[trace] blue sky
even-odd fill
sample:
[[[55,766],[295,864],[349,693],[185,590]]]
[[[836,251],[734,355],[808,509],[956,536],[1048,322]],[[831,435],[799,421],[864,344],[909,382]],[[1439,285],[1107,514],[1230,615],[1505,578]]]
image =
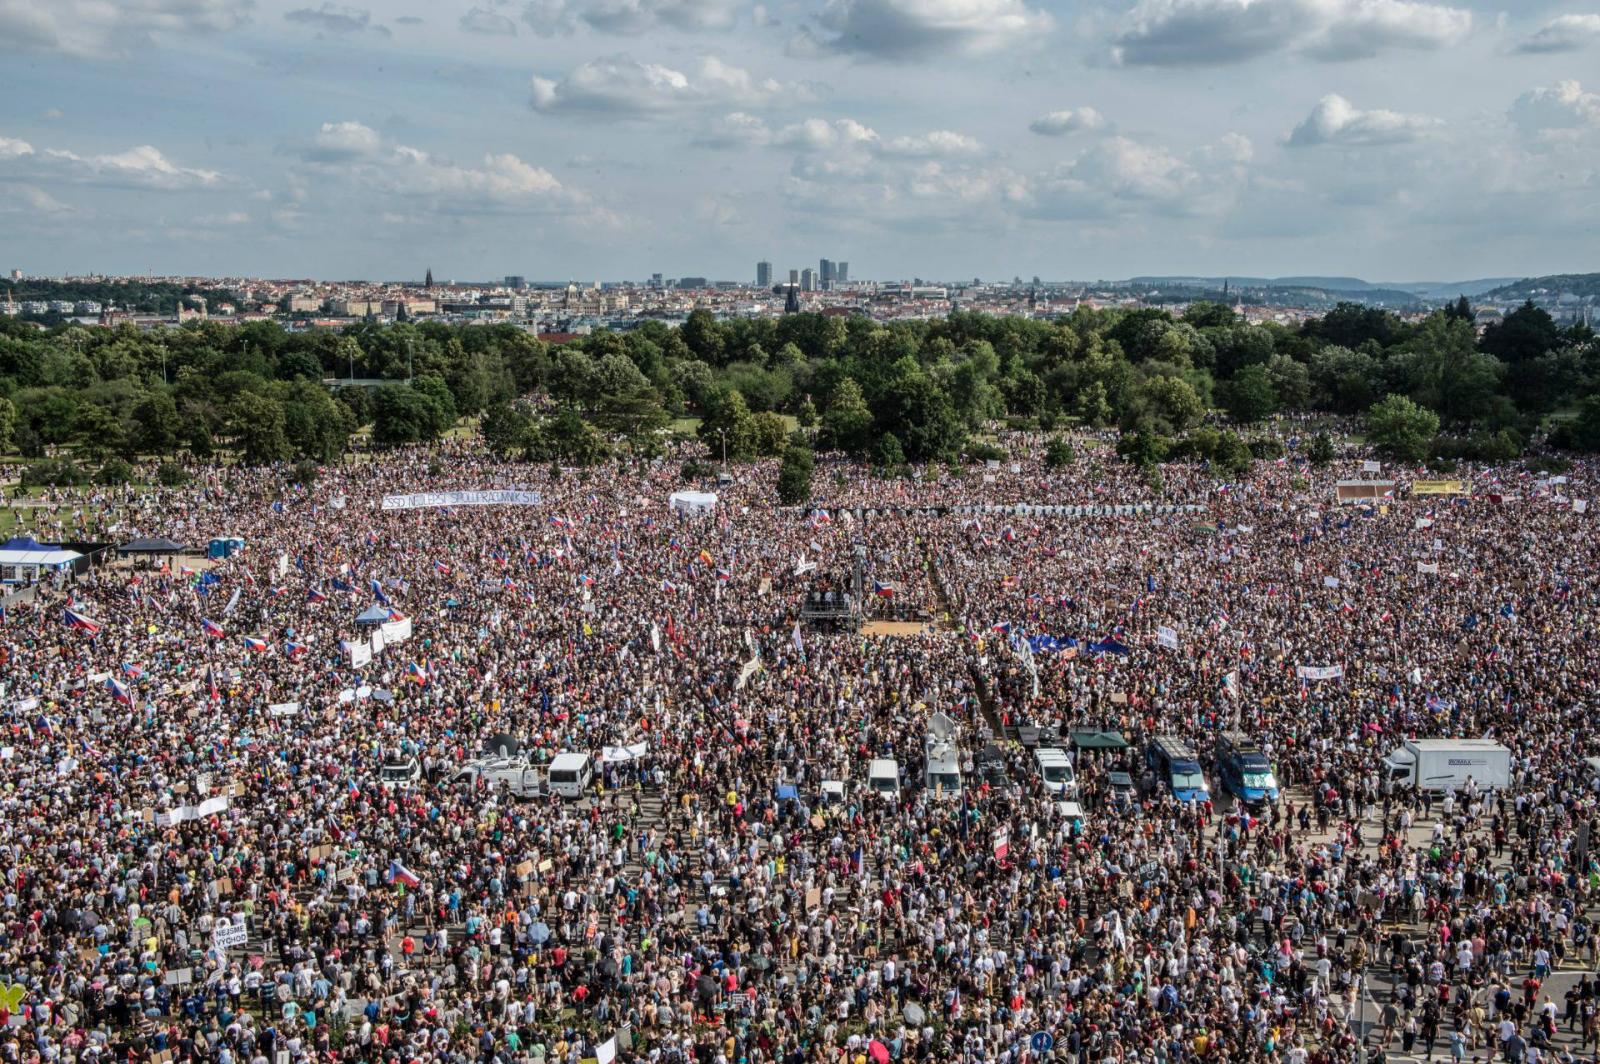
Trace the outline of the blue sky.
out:
[[[763,257],[781,270],[844,258],[855,277],[1120,277],[1138,273],[1347,274],[1395,281],[1600,270],[1600,3],[1529,0],[1513,7],[1457,0],[448,0],[359,6],[298,0],[0,0],[0,57],[8,106],[0,117],[0,267],[45,273],[101,271],[369,278],[442,277],[641,278],[653,272],[745,279]]]

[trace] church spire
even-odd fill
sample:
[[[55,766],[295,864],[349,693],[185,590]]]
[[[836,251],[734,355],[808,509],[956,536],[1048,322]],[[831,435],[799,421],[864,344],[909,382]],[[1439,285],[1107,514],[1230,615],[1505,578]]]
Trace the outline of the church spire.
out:
[[[434,285],[434,281],[431,269],[429,266],[426,271],[424,285],[425,289],[432,289]]]
[[[798,297],[798,287],[792,283],[786,285],[786,293],[785,314],[791,314],[799,312],[800,308]]]

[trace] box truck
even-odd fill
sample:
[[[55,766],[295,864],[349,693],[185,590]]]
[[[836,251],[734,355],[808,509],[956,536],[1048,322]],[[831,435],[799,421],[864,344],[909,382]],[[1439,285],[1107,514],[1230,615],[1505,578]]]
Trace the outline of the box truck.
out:
[[[1499,791],[1509,787],[1511,780],[1511,756],[1508,748],[1492,740],[1463,738],[1451,739],[1407,739],[1383,758],[1383,772],[1396,787],[1416,786],[1420,789],[1439,792],[1464,790],[1470,777],[1480,791]]]

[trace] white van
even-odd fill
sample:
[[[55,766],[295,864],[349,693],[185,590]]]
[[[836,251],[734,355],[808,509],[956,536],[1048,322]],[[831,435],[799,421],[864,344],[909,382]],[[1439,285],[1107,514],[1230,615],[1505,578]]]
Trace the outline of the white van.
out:
[[[568,798],[580,798],[594,780],[594,764],[587,753],[561,753],[551,761],[547,775],[549,789],[551,793]]]
[[[892,801],[898,798],[900,790],[900,771],[897,763],[894,759],[879,758],[870,760],[868,775],[868,789]]]
[[[1077,783],[1072,765],[1066,754],[1058,747],[1037,748],[1034,753],[1042,781],[1047,790],[1064,797],[1075,796],[1077,791]]]

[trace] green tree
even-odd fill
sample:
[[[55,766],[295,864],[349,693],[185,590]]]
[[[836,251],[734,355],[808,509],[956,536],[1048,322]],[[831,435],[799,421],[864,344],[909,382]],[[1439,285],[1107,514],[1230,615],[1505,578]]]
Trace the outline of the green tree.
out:
[[[1318,466],[1326,466],[1332,462],[1336,455],[1335,449],[1331,439],[1325,432],[1319,432],[1307,443],[1306,458],[1312,464]]]
[[[1426,457],[1439,427],[1439,416],[1403,396],[1391,394],[1369,408],[1366,417],[1366,433],[1368,440],[1383,453],[1402,460],[1419,461]]]
[[[1046,446],[1044,461],[1047,468],[1052,469],[1060,469],[1071,465],[1075,460],[1075,453],[1070,441],[1063,437],[1058,436],[1050,439]]]
[[[381,446],[393,446],[427,441],[435,438],[438,413],[435,403],[428,396],[404,384],[390,384],[377,389],[373,397],[372,440]]]
[[[785,505],[804,505],[811,500],[811,480],[814,462],[812,452],[807,448],[791,445],[784,451],[777,481],[777,489],[780,501]]]
[[[427,438],[431,439],[436,438],[453,427],[458,417],[457,410],[452,392],[443,378],[432,374],[417,377],[411,385],[412,389],[427,400],[431,409],[431,430]]]
[[[9,453],[15,442],[15,434],[18,422],[16,408],[9,398],[0,397],[0,453]]]
[[[97,404],[88,404],[77,409],[72,422],[71,436],[74,450],[84,461],[97,465],[110,454],[119,454],[124,450],[126,439],[122,423],[111,409]]]
[[[699,439],[706,444],[714,457],[726,456],[731,459],[740,460],[754,457],[757,452],[754,422],[741,393],[733,389],[718,389],[708,397],[705,415],[698,431]]]
[[[1529,300],[1498,323],[1490,324],[1484,331],[1479,344],[1481,350],[1512,366],[1536,358],[1557,347],[1561,341],[1561,332],[1548,312],[1536,306]]]
[[[842,451],[853,456],[864,455],[870,442],[873,416],[864,399],[860,387],[853,379],[846,377],[836,387],[822,416],[819,445],[825,449]]]
[[[502,401],[490,406],[485,412],[479,424],[479,432],[492,453],[502,460],[526,453],[532,441],[533,431],[533,419],[520,404]]]
[[[1225,389],[1225,406],[1231,418],[1239,424],[1252,424],[1270,416],[1277,408],[1277,399],[1268,368],[1261,364],[1253,364],[1241,369]]]
[[[228,430],[242,462],[248,465],[264,465],[286,460],[291,456],[292,451],[286,435],[284,407],[278,400],[252,392],[240,392],[230,403],[227,410]]]
[[[147,393],[133,409],[133,440],[136,450],[161,456],[169,454],[176,448],[183,426],[175,403],[170,393],[163,388]]]
[[[1275,353],[1267,363],[1266,370],[1275,394],[1282,408],[1290,410],[1306,409],[1312,394],[1310,376],[1307,366],[1289,355]]]

